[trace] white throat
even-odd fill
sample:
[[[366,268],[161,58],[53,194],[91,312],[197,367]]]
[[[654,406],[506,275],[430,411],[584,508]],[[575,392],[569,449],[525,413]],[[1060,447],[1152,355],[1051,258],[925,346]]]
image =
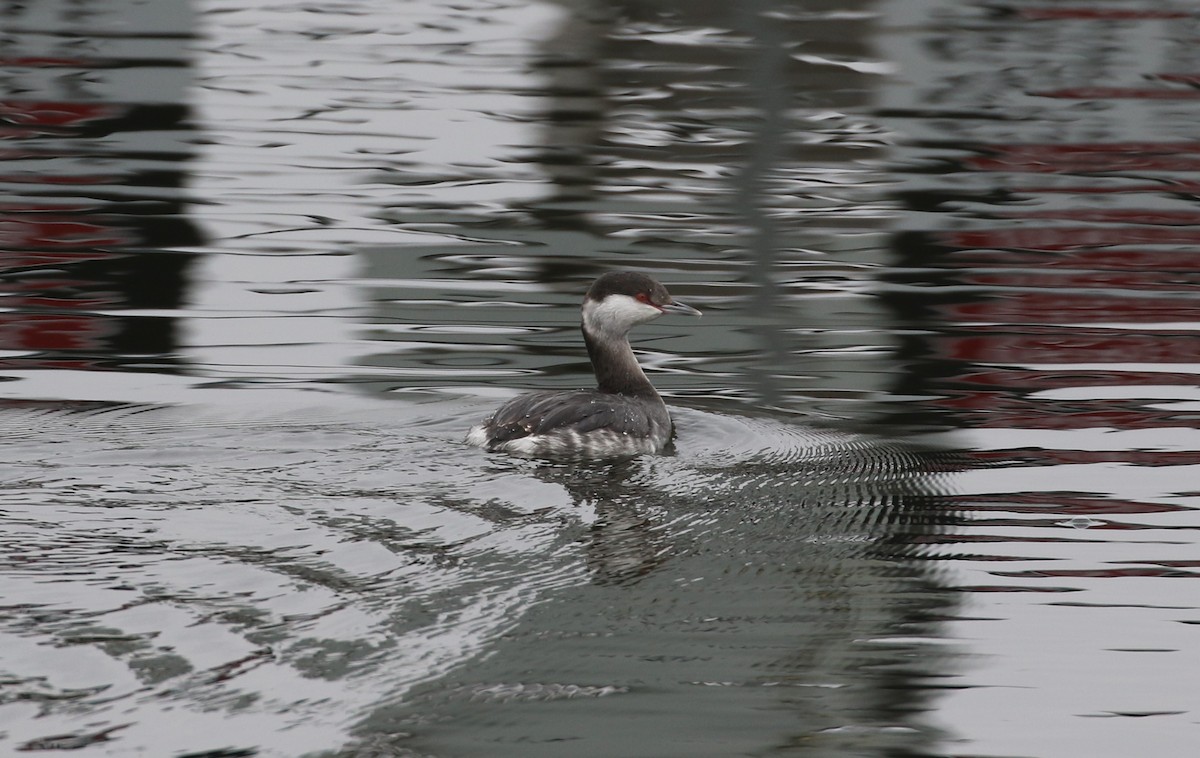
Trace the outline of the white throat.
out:
[[[610,294],[600,301],[586,300],[582,308],[583,327],[591,333],[617,337],[626,335],[633,326],[650,321],[662,315],[662,311],[656,307],[640,301],[630,296],[619,294]]]

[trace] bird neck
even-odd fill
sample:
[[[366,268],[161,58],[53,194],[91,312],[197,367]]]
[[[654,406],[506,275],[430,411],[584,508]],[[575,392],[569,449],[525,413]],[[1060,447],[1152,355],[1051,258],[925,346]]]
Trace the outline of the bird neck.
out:
[[[622,395],[659,398],[658,394],[638,363],[626,335],[592,331],[584,327],[582,332],[600,392]]]

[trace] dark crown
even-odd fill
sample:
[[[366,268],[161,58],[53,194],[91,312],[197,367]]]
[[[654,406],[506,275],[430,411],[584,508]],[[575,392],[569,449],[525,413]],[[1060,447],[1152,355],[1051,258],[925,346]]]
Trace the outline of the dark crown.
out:
[[[610,295],[618,294],[635,298],[640,294],[646,294],[652,303],[662,305],[672,303],[672,298],[664,286],[649,276],[641,273],[640,272],[612,272],[604,274],[595,281],[586,295],[586,299],[598,302]]]

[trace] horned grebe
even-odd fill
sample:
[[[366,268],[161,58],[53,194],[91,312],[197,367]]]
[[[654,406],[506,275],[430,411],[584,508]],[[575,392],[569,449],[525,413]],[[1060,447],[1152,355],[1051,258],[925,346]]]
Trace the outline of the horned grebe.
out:
[[[592,285],[582,303],[582,332],[598,386],[596,390],[538,392],[519,396],[502,405],[491,417],[469,431],[467,442],[487,449],[537,457],[569,456],[599,457],[658,452],[669,442],[674,428],[666,406],[636,360],[627,336],[633,326],[651,321],[668,312],[701,316],[697,309],[674,301],[664,286],[648,276],[633,271],[602,274]]]

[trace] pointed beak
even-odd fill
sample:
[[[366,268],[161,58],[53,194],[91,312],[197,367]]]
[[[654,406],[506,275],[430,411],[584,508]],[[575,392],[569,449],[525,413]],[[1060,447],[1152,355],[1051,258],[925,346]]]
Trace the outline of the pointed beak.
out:
[[[680,302],[675,301],[661,306],[660,307],[663,312],[684,315],[689,315],[698,317],[702,315],[701,311]]]

